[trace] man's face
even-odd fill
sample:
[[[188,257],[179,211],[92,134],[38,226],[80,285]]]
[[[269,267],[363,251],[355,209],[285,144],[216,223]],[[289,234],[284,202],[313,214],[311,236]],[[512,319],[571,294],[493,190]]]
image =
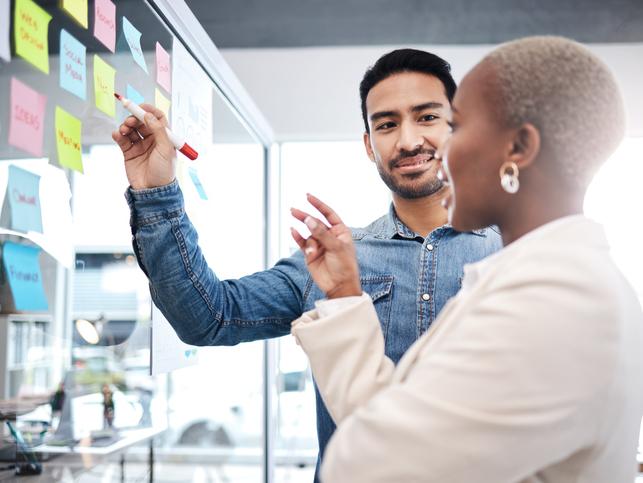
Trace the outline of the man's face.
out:
[[[450,106],[442,82],[434,76],[415,72],[404,72],[392,75],[375,85],[369,92],[366,99],[366,108],[370,132],[364,134],[364,143],[370,159],[376,164],[379,174],[389,189],[402,198],[411,199],[429,196],[442,188],[442,182],[436,177],[439,162],[434,159],[435,153],[450,134],[447,122],[450,112]]]

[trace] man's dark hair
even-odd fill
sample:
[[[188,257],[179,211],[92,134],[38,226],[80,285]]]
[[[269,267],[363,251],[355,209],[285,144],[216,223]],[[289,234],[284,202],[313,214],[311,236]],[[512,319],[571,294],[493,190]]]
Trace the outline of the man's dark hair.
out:
[[[378,83],[392,75],[405,72],[416,72],[431,75],[440,80],[444,86],[446,95],[449,101],[452,102],[456,89],[456,84],[451,75],[450,64],[443,59],[429,52],[413,49],[399,49],[390,52],[379,58],[374,65],[367,70],[360,84],[361,110],[366,132],[370,132],[368,122],[366,108],[366,98],[371,89]]]

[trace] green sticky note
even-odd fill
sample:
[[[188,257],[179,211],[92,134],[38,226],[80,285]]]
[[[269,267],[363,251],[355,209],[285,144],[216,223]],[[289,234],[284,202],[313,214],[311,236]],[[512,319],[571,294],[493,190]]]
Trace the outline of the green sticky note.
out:
[[[89,27],[88,26],[88,0],[63,0],[62,4],[62,8],[70,14],[81,25],[85,28]]]
[[[67,167],[83,173],[83,169],[81,149],[81,135],[82,125],[80,120],[63,109],[56,105],[55,116],[55,130],[58,160],[61,166]]]
[[[49,74],[48,27],[52,17],[44,10],[31,0],[16,0],[14,14],[14,39],[16,54],[32,64],[45,73]]]
[[[97,107],[106,114],[111,117],[115,117],[115,104],[114,91],[115,69],[95,54],[94,57],[94,82],[95,102]]]

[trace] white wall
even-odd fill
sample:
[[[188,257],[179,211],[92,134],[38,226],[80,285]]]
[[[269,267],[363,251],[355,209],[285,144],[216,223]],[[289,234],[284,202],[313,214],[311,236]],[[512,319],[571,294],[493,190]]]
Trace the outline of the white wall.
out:
[[[359,139],[363,131],[359,102],[358,85],[366,69],[383,54],[401,46],[277,49],[222,49],[223,55],[266,117],[274,130],[277,141],[347,140]],[[628,115],[628,137],[643,136],[643,44],[610,44],[606,45],[592,45],[591,49],[599,55],[614,71],[619,81],[625,98]],[[492,46],[441,46],[419,45],[413,47],[433,52],[450,61],[456,82],[490,50]]]

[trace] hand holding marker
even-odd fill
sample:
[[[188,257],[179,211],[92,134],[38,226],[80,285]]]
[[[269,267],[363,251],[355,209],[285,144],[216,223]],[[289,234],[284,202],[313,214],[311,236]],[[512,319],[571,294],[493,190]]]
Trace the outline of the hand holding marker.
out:
[[[174,147],[191,160],[197,159],[198,154],[195,150],[179,137],[173,133],[170,129],[165,127],[169,139],[173,143]],[[139,120],[143,123],[146,112],[139,105],[117,93],[113,94],[122,104],[125,109],[126,109]]]

